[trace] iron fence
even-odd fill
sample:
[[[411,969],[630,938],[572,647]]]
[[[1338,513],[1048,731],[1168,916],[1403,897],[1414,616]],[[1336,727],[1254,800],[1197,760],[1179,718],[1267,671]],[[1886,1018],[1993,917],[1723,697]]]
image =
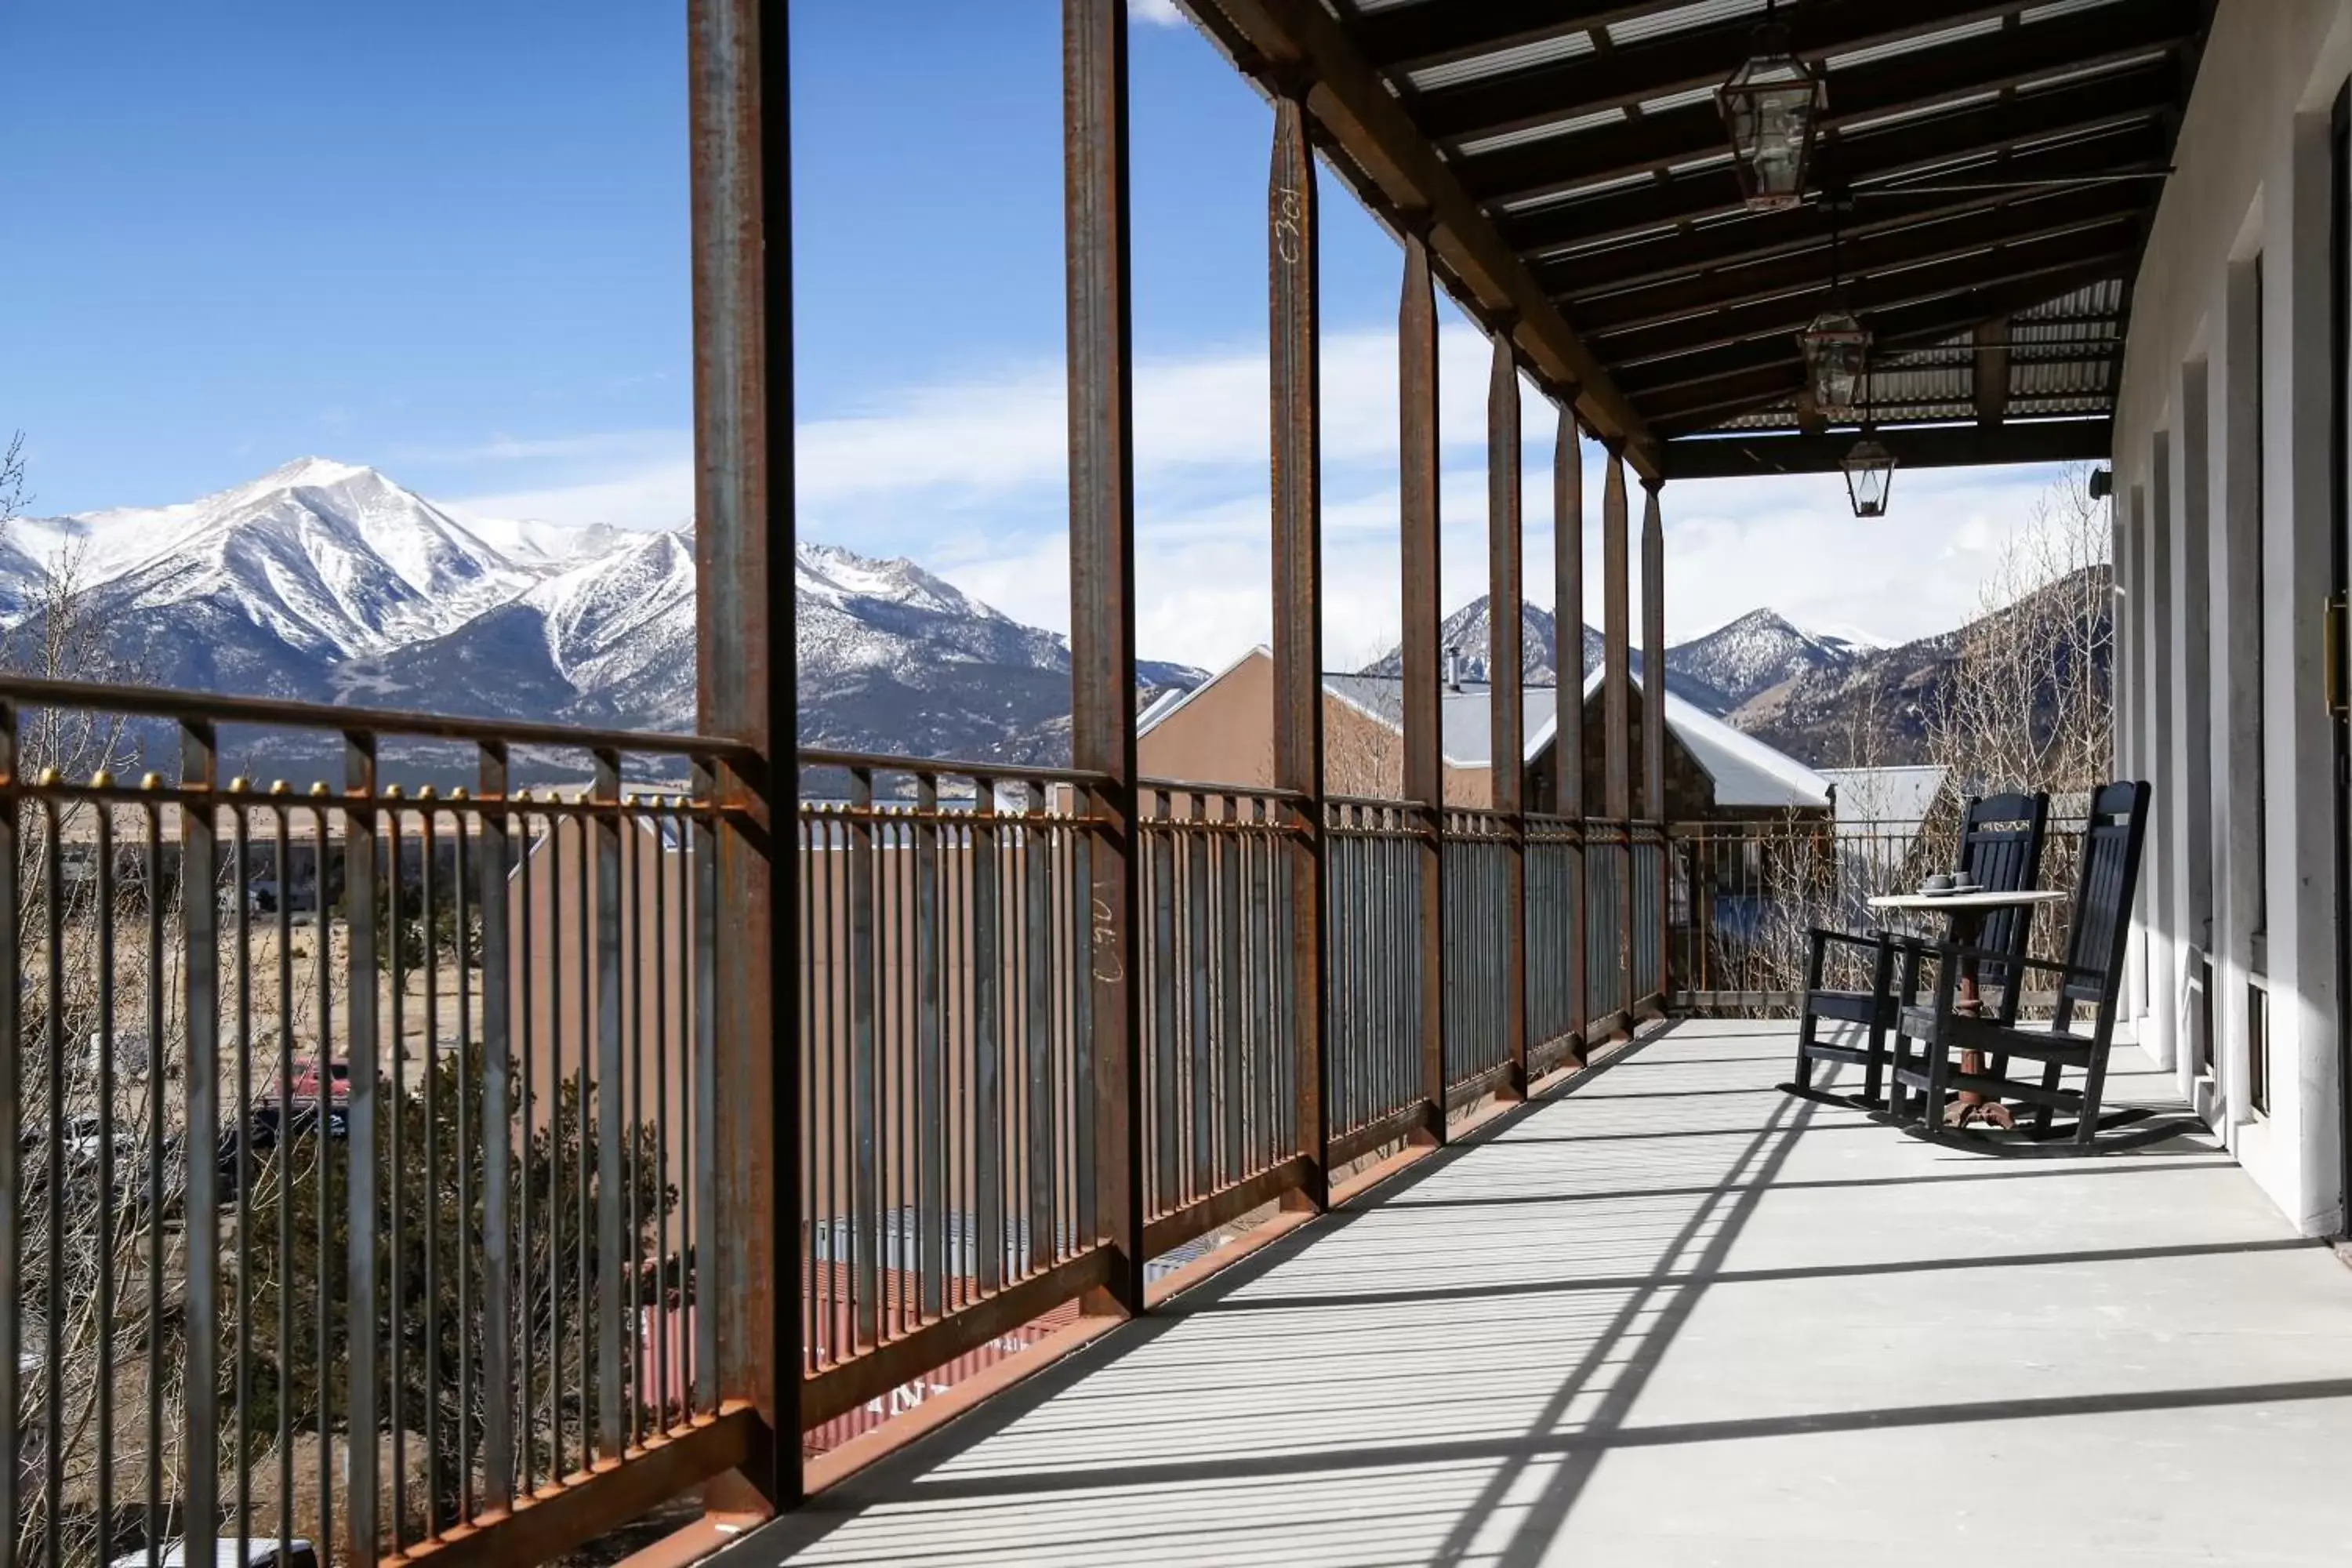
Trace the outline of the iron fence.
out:
[[[1290,858],[1301,852],[1287,798],[1270,793],[1207,786],[1153,786],[1139,815],[1145,922],[1142,948],[1147,996],[1142,1048],[1147,1219],[1181,1219],[1188,1208],[1293,1160],[1301,1147],[1297,1116]]]
[[[1083,813],[1087,780],[1070,773],[1026,774],[803,752],[804,773],[847,781],[845,799],[803,801],[799,820],[802,1124],[795,1142],[802,1179],[803,1421],[813,1426],[840,1415],[971,1349],[980,1309],[1043,1297],[1036,1282],[1099,1252],[1090,941],[1091,862],[1101,825]]]
[[[1937,938],[1945,934],[1936,921],[1871,910],[1872,897],[1916,890],[1929,874],[1951,868],[1957,847],[1957,820],[1847,821],[1790,817],[1752,822],[1675,825],[1668,833],[1672,861],[1666,926],[1676,1005],[1704,1011],[1764,1016],[1792,1016],[1802,992],[1810,931],[1816,927],[1858,931],[1888,928]],[[2042,888],[2070,892],[2080,852],[2082,822],[2053,820],[2048,826],[2039,881]],[[2054,902],[2035,909],[2029,950],[2053,957],[2062,945],[2068,906]],[[1866,961],[1855,950],[1832,944],[1824,982],[1844,989],[1868,984]]]
[[[1585,1024],[1581,927],[1587,917],[1581,896],[1584,854],[1582,824],[1575,819],[1531,814],[1523,826],[1528,1069],[1531,1077],[1548,1071],[1576,1050]]]
[[[1586,825],[1583,857],[1585,879],[1585,969],[1588,989],[1581,1015],[1588,1020],[1601,1020],[1628,1011],[1632,1005],[1628,926],[1630,916],[1630,833],[1623,825],[1591,821]]]
[[[1524,996],[1515,994],[1508,962],[1512,942],[1509,873],[1517,850],[1517,826],[1511,818],[1491,811],[1449,809],[1444,815],[1442,868],[1443,889],[1444,1080],[1449,1095],[1465,1085],[1492,1081],[1510,1067],[1511,1008],[1524,1006]]]
[[[0,904],[17,922],[0,955],[0,1101],[15,1137],[0,1179],[0,1446],[8,1561],[200,1560],[309,1541],[323,1561],[399,1554],[492,1524],[660,1447],[715,1414],[709,1331],[686,1329],[724,1243],[713,1215],[709,1020],[717,773],[734,754],[718,742],[450,723],[355,711],[15,681],[0,702]],[[262,772],[311,770],[341,752],[340,780],[299,784]],[[519,789],[518,773],[570,785]]]
[[[1397,802],[1336,799],[1328,803],[1325,837],[1329,1126],[1334,1139],[1377,1125],[1411,1109],[1426,1097],[1422,1059],[1423,965],[1421,960],[1423,852],[1426,832],[1419,808]]]

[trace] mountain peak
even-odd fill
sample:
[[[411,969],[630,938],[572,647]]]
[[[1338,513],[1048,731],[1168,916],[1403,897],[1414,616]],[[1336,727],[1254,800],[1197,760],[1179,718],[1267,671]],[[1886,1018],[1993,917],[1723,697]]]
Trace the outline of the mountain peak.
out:
[[[362,477],[391,484],[379,471],[363,465],[355,465],[320,456],[298,458],[241,488],[251,490],[332,486]]]

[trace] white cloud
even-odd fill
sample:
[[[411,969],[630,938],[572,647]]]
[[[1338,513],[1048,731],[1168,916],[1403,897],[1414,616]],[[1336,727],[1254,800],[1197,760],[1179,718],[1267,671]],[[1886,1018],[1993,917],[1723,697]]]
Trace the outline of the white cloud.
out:
[[[1188,26],[1190,21],[1172,0],[1129,0],[1128,12],[1130,21],[1150,26],[1175,27]]]
[[[803,422],[795,448],[803,536],[882,555],[908,554],[1021,620],[1060,629],[1068,626],[1066,431],[1062,366],[1030,363],[964,381],[913,385],[866,406]],[[1766,605],[1805,625],[1901,641],[1967,620],[2007,536],[2028,517],[2044,469],[1903,471],[1889,518],[1853,520],[1838,476],[1671,483],[1664,491],[1668,636],[1678,641]],[[1268,408],[1264,346],[1245,343],[1139,362],[1135,374],[1139,644],[1145,655],[1217,666],[1269,633]],[[1334,667],[1361,663],[1397,640],[1401,588],[1397,539],[1395,347],[1392,330],[1374,328],[1327,331],[1323,345],[1326,653]],[[691,438],[683,431],[533,439],[502,437],[436,458],[453,466],[502,464],[532,478],[460,496],[457,507],[474,515],[663,527],[692,510]],[[1441,334],[1442,600],[1450,609],[1483,591],[1486,578],[1484,406],[1489,348],[1472,329],[1453,323]],[[1527,396],[1522,508],[1528,596],[1549,605],[1551,595],[1550,413]],[[1586,618],[1601,620],[1600,454],[1586,447]]]

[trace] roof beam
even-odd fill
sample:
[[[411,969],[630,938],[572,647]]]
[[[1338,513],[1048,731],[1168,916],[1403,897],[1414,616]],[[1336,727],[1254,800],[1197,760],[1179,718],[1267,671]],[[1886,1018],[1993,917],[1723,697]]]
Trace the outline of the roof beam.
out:
[[[1839,247],[1835,270],[1855,282],[1872,275],[1979,253],[1990,246],[2023,244],[2077,231],[2095,224],[2134,216],[2145,203],[2147,192],[2121,184],[2011,197],[2007,205],[1878,231]],[[1832,280],[1832,259],[1825,247],[1755,265],[1701,273],[1654,288],[1620,291],[1573,311],[1573,320],[1589,341],[1598,343],[1609,335],[1806,290],[1825,289]]]
[[[1417,93],[1415,115],[1433,140],[1448,142],[1543,126],[1594,110],[1717,85],[1746,59],[1760,15],[1749,14],[1705,26],[1617,44],[1605,60],[1587,56]],[[2015,10],[2021,0],[1906,0],[1898,7],[1879,0],[1813,0],[1782,9],[1795,52],[1810,59],[1906,38]],[[1436,7],[1478,14],[1484,5],[1454,1]]]
[[[1802,360],[1792,335],[1774,335],[1642,366],[1638,395],[1647,414],[1667,439],[1713,426],[1724,416],[1792,395],[1804,381]],[[2095,282],[2122,276],[2135,261],[2129,253],[1992,283],[1884,312],[1876,318],[1875,345],[1882,353],[1932,344],[1972,329],[1979,321],[2000,315],[2014,315]],[[1714,416],[1693,423],[1702,414]]]
[[[1333,165],[1370,209],[1399,232],[1425,229],[1429,246],[1457,287],[1448,290],[1489,330],[1506,330],[1554,395],[1570,395],[1588,428],[1625,441],[1628,458],[1645,478],[1656,474],[1649,431],[1641,416],[1467,193],[1320,0],[1220,0],[1194,13],[1202,27],[1269,96],[1307,83],[1306,106]]]
[[[1830,76],[1823,147],[1816,155],[1824,169],[1834,169],[1836,154],[1829,151],[1845,130],[1895,113],[1953,100],[2178,47],[2195,35],[2195,17],[2179,0],[2156,0],[2155,4],[2063,16],[1853,68]],[[1465,184],[1481,201],[1520,200],[1623,175],[1664,169],[1726,151],[1725,132],[1715,105],[1711,100],[1646,115],[1636,124],[1591,129],[1459,159]],[[2037,89],[2060,93],[2095,85],[2095,79]]]
[[[1572,312],[1578,304],[1625,289],[1826,248],[1830,231],[1828,213],[1819,203],[1798,208],[1754,215],[1690,231],[1671,231],[1618,248],[1558,258],[1538,265],[1538,277]],[[2015,154],[1999,171],[2003,182],[2063,181],[2124,170],[2155,173],[2162,163],[2161,132],[2145,122],[2101,137]],[[1882,232],[2005,206],[2028,195],[2015,189],[1958,195],[1927,192],[1907,199],[1873,199],[1846,216],[1840,233],[1851,242]]]
[[[2111,215],[2036,235],[1939,264],[1916,265],[1848,282],[1846,306],[1870,325],[1902,309],[2032,275],[2077,271],[2085,264],[2134,255],[2138,236],[2131,218]],[[1591,334],[1633,388],[1652,365],[1719,348],[1748,344],[1759,339],[1786,336],[1793,352],[1795,334],[1805,327],[1829,296],[1826,274],[1816,274],[1817,283],[1810,289],[1677,318],[1667,322]]]
[[[1368,62],[1382,71],[1399,72],[1434,66],[1598,29],[1657,10],[1657,0],[1483,0],[1477,5],[1444,4],[1413,5],[1366,14],[1353,20],[1351,28]]]
[[[1911,176],[1942,175],[1949,165],[1969,158],[1993,159],[2022,144],[2066,136],[2084,136],[2150,121],[2177,102],[2178,69],[2159,61],[2150,67],[2114,73],[2074,89],[2033,93],[1840,140],[1839,173],[1845,184],[1875,202],[1879,189]],[[1503,218],[1506,237],[1521,252],[1563,248],[1612,234],[1627,234],[1740,209],[1738,189],[1727,168],[1717,167],[1629,191],[1548,206]]]
[[[2009,342],[2010,321],[2006,318],[1996,318],[1979,324],[1974,334],[1976,350],[1971,371],[1972,399],[1979,422],[1989,425],[2000,424],[2006,416],[2009,400],[2011,346]]]
[[[1968,425],[1880,428],[1874,433],[1894,454],[1899,468],[1918,468],[2011,463],[2099,460],[2111,455],[2112,420],[2103,415],[2086,417],[2013,422],[1989,427]],[[1835,471],[1855,439],[1849,431],[1819,435],[1784,434],[1701,437],[1670,441],[1664,450],[1669,480],[1759,477]]]

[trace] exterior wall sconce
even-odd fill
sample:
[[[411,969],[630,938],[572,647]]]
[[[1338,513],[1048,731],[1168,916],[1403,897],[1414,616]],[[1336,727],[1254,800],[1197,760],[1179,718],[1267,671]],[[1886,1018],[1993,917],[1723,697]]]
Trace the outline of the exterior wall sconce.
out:
[[[1871,336],[1852,313],[1834,304],[1816,317],[1798,336],[1814,403],[1823,417],[1836,422],[1853,418],[1859,405]]]

